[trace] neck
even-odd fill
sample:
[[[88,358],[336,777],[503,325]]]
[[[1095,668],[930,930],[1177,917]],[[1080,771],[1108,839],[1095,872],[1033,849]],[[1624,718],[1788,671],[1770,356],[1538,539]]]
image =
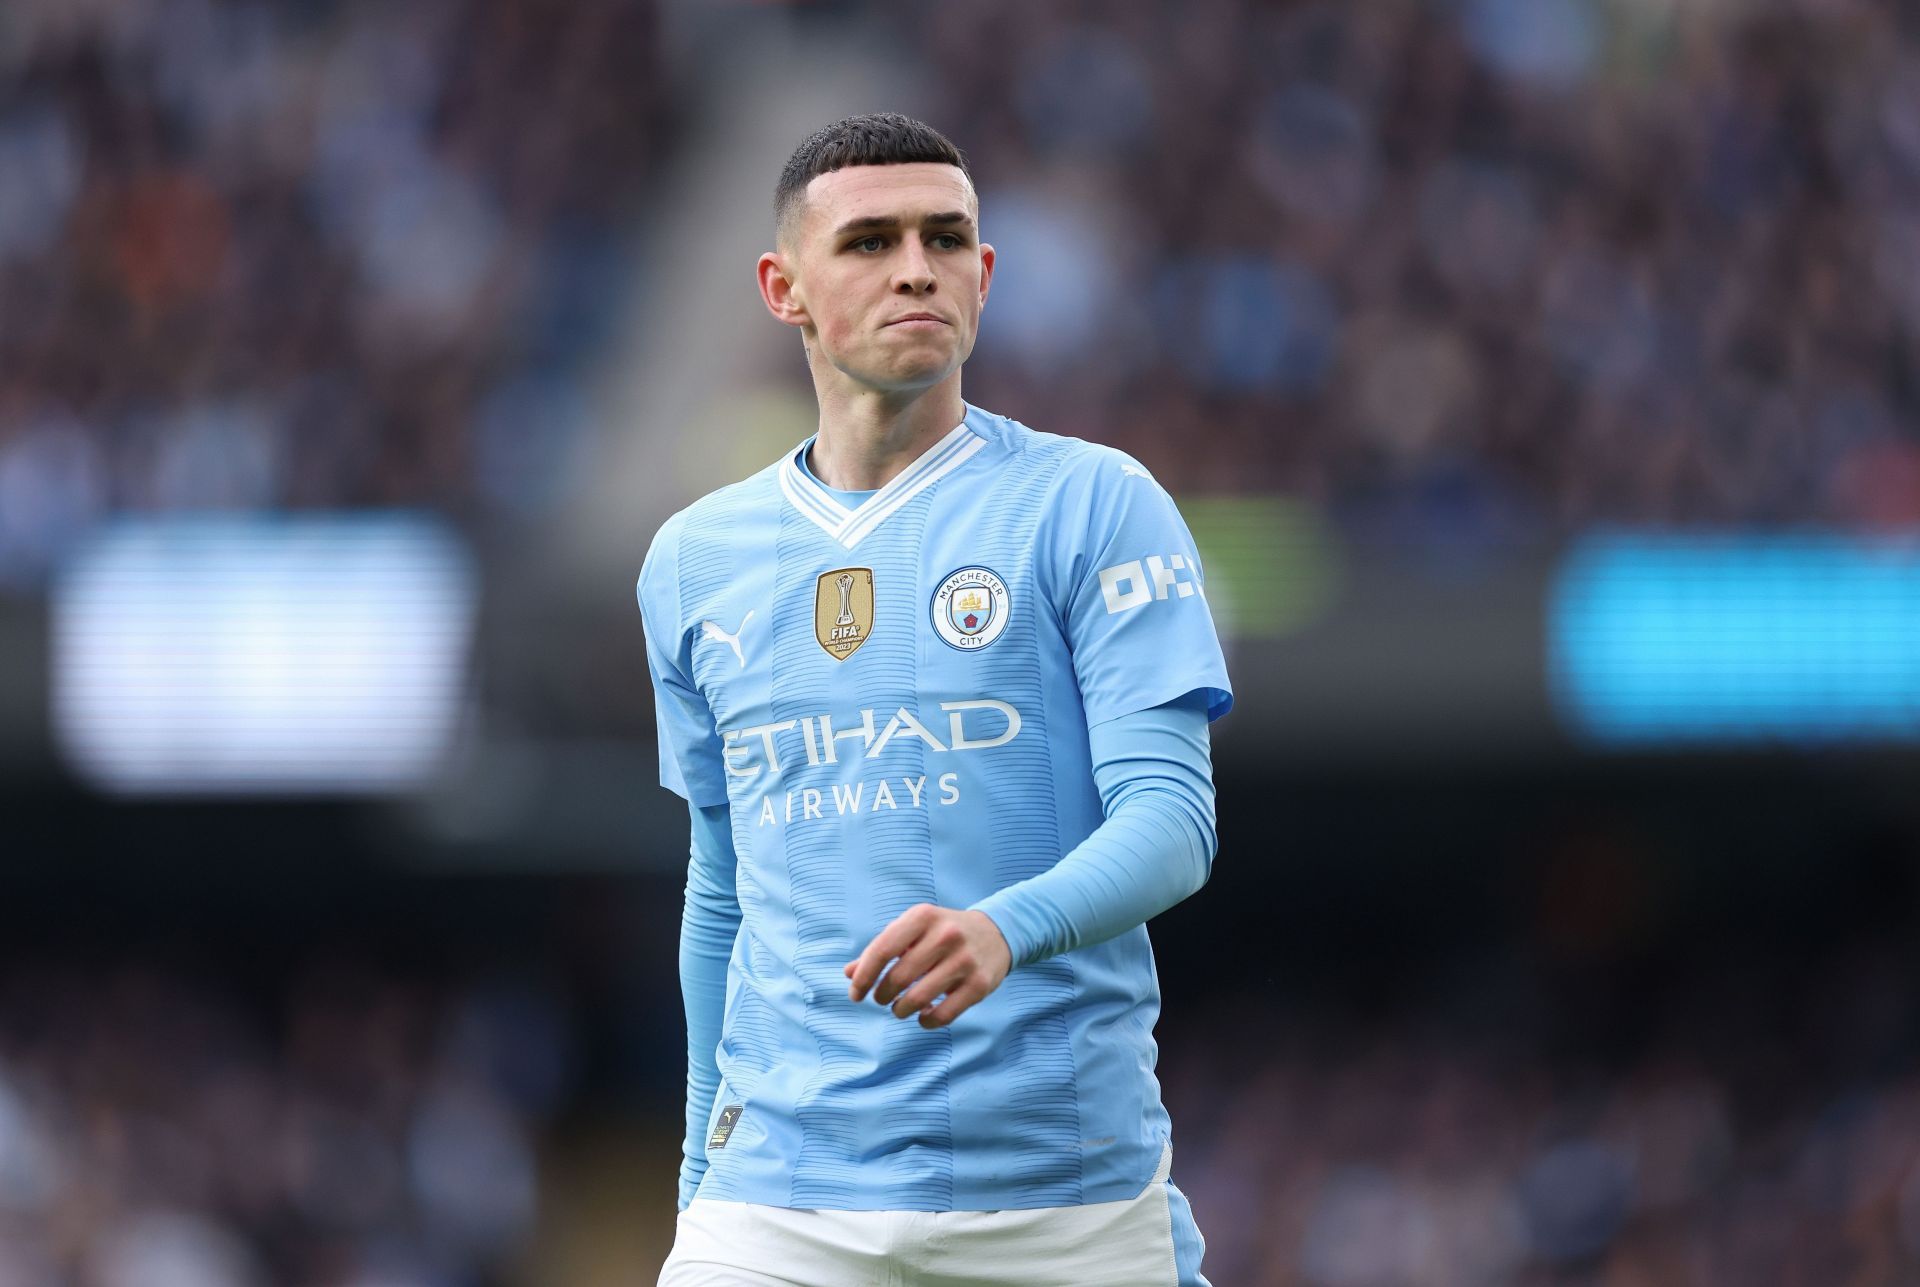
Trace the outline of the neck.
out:
[[[820,411],[818,434],[807,462],[817,478],[831,488],[846,491],[868,491],[884,486],[962,421],[966,410],[960,392],[960,374],[956,371],[936,385],[908,391],[830,389],[818,384]]]

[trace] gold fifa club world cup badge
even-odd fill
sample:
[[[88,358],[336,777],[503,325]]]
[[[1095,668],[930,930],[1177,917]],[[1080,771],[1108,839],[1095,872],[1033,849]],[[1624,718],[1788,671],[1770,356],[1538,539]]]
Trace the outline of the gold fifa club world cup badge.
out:
[[[815,620],[817,640],[826,652],[837,660],[843,661],[862,645],[872,633],[875,615],[875,601],[872,569],[866,568],[844,568],[821,573],[817,583]]]

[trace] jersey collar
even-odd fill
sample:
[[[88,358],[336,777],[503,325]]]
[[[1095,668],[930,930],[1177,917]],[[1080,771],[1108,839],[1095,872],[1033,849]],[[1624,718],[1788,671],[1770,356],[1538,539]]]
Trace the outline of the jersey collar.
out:
[[[960,424],[934,444],[903,471],[851,511],[800,467],[799,461],[815,439],[811,437],[784,460],[778,473],[782,490],[793,507],[849,550],[883,521],[986,445],[986,439],[975,433],[965,417]]]

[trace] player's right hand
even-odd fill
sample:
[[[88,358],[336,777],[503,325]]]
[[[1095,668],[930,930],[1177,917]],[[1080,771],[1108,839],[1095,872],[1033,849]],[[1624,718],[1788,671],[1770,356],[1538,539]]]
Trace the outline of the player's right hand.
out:
[[[876,1003],[890,1006],[898,1019],[918,1014],[922,1028],[944,1027],[999,986],[1011,968],[1011,951],[1003,934],[986,913],[919,903],[899,916],[876,936],[858,958],[843,968],[850,981],[849,998],[858,1003],[871,989]]]

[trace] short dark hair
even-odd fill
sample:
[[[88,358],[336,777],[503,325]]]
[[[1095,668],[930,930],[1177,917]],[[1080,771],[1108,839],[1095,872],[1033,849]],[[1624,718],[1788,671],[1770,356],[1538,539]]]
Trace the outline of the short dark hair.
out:
[[[884,112],[850,116],[820,129],[803,141],[788,160],[775,191],[775,229],[783,242],[801,208],[807,186],[813,178],[851,166],[920,163],[952,164],[961,170],[971,183],[972,177],[963,153],[948,139],[926,123],[897,113]]]

